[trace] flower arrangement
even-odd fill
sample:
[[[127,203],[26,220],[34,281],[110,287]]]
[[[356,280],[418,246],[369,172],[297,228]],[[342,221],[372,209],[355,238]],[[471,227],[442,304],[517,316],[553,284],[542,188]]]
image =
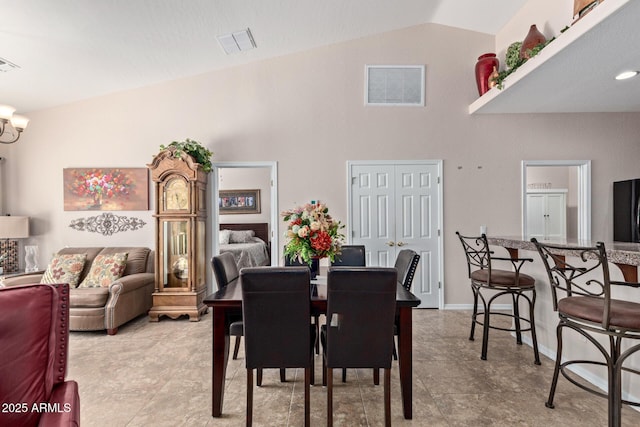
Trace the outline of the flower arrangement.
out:
[[[318,202],[313,202],[281,213],[288,226],[285,237],[289,239],[286,244],[284,255],[290,259],[296,257],[301,261],[311,265],[313,258],[322,258],[327,257],[332,261],[340,251],[344,236],[340,230],[345,227],[341,222],[333,219],[329,214],[326,205]]]
[[[107,170],[97,169],[81,169],[73,172],[72,180],[68,185],[72,194],[83,197],[88,196],[93,197],[96,203],[101,203],[103,198],[129,197],[134,184],[132,178],[122,171],[118,169],[111,169]]]

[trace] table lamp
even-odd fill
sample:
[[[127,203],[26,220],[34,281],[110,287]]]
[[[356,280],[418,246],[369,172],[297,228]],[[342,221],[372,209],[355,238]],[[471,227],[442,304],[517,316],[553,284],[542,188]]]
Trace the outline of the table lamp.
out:
[[[7,273],[18,271],[19,267],[18,256],[18,243],[16,239],[29,238],[29,218],[24,216],[0,216],[0,245],[0,259],[1,257],[0,266],[6,274]]]

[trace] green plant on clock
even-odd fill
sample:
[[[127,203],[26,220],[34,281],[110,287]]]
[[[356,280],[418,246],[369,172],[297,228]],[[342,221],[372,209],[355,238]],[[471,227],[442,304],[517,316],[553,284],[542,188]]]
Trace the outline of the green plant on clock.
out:
[[[175,147],[174,156],[176,158],[180,158],[183,152],[191,156],[196,162],[202,166],[202,170],[207,173],[212,171],[212,167],[211,158],[214,153],[198,142],[188,138],[183,141],[174,141],[167,145],[160,145],[160,152],[171,147]]]

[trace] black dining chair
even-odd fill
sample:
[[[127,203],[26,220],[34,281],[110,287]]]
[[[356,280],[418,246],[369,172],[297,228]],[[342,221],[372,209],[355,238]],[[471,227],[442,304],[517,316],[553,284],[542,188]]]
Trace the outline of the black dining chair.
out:
[[[333,426],[333,368],[373,368],[374,372],[384,368],[384,398],[385,426],[391,426],[390,393],[390,375],[392,360],[392,349],[394,322],[396,307],[397,273],[394,268],[371,267],[331,267],[328,272],[327,287],[327,324],[321,327],[321,340],[323,344],[323,385],[327,385],[327,426]]]
[[[492,256],[486,235],[476,236],[464,236],[456,232],[463,247],[467,262],[468,273],[473,293],[474,303],[471,328],[469,340],[473,341],[476,323],[483,327],[483,337],[481,355],[481,360],[486,360],[489,336],[489,329],[515,332],[517,345],[522,345],[522,332],[530,332],[534,352],[535,364],[540,365],[540,361],[535,330],[534,308],[536,299],[535,278],[520,272],[525,262],[533,262],[532,258],[504,258]],[[499,297],[505,295],[511,296],[512,304],[512,312],[491,311],[491,304]],[[511,317],[514,327],[503,327],[499,325],[492,325],[490,321],[491,316]],[[519,307],[521,299],[528,303],[528,318],[520,314]],[[498,269],[493,266],[496,261],[510,264],[513,270]],[[479,301],[483,306],[482,311],[478,310]]]
[[[342,245],[339,253],[335,255],[334,259],[331,263],[332,266],[349,266],[347,267],[356,266],[366,266],[365,251],[365,245]]]
[[[212,257],[211,263],[218,289],[219,290],[225,287],[230,283],[236,280],[239,276],[239,272],[234,258],[231,253],[223,253]],[[240,346],[240,341],[243,334],[243,327],[242,316],[238,315],[231,319],[229,327],[229,335],[235,337],[234,343],[233,358],[235,360],[238,354]]]
[[[298,267],[303,266],[308,268],[309,266],[308,264],[301,261],[295,257],[291,258],[285,255],[284,256],[284,263],[285,267]],[[311,315],[314,320],[316,331],[316,337],[320,336],[319,335],[319,326],[320,316],[324,313],[312,309]],[[319,351],[320,345],[318,340],[316,340],[315,345],[315,353],[319,355],[320,349]]]
[[[253,408],[253,369],[261,370],[267,368],[304,368],[305,427],[310,425],[310,386],[313,382],[313,344],[315,340],[315,330],[310,320],[310,273],[308,268],[298,267],[285,268],[281,267],[255,267],[243,269],[241,273],[243,304],[243,314],[245,329],[245,355],[247,374],[247,388],[246,425],[251,427]]]
[[[398,273],[398,281],[406,291],[411,291],[412,284],[418,265],[419,265],[420,255],[414,251],[409,249],[403,249],[398,254],[394,266]],[[393,356],[394,360],[397,360],[397,352],[394,338]],[[397,324],[399,320],[396,318],[394,330],[394,336],[398,336],[398,331]]]
[[[612,298],[612,288],[617,287],[640,288],[640,283],[610,281],[608,260],[604,243],[599,242],[594,246],[577,246],[571,247],[540,243],[534,237],[532,241],[535,245],[546,269],[553,299],[553,310],[557,312],[559,317],[557,328],[557,350],[554,372],[548,399],[545,405],[549,408],[554,408],[553,402],[558,379],[560,373],[572,383],[589,392],[608,399],[608,427],[617,427],[621,426],[622,404],[640,406],[640,402],[630,401],[622,398],[622,372],[640,374],[638,370],[624,364],[634,354],[640,350],[640,344],[631,340],[640,340],[640,303]],[[594,346],[603,355],[602,360],[562,360],[563,340],[563,332],[567,328],[578,333]],[[594,365],[606,367],[608,374],[608,386],[606,392],[577,380],[569,371],[570,367]],[[559,253],[571,253],[572,257],[568,259]],[[608,339],[608,350],[605,343]]]

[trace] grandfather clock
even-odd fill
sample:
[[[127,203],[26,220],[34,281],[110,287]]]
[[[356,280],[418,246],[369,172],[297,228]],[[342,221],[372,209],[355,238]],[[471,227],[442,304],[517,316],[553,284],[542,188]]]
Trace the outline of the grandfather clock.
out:
[[[190,321],[199,321],[201,315],[207,313],[207,306],[203,304],[206,288],[205,276],[206,270],[205,252],[206,230],[206,195],[207,175],[191,156],[183,152],[179,157],[175,157],[175,150],[171,147],[160,152],[148,166],[155,184],[156,205],[155,214],[156,233],[155,288],[153,295],[153,306],[149,313],[150,321],[158,321],[162,314],[174,319],[182,315],[188,315]]]

